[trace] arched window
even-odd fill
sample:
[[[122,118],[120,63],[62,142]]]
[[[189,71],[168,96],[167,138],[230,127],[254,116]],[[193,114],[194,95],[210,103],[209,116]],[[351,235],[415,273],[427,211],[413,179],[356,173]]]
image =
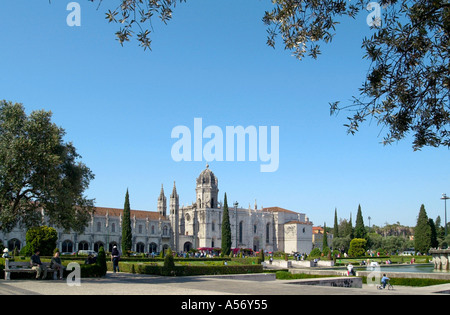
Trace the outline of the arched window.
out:
[[[89,248],[89,246],[87,242],[85,241],[81,241],[78,246],[78,250],[88,250]]]
[[[101,222],[97,222],[97,232],[101,232]]]
[[[62,249],[61,249],[63,253],[72,253],[73,251],[73,245],[72,241],[68,240],[64,240],[66,241],[63,241],[62,245]]]
[[[184,252],[188,252],[193,248],[193,244],[190,242],[186,242],[183,247],[184,251]]]
[[[142,225],[139,225],[138,229],[140,234],[141,232],[142,234]]]
[[[112,223],[111,228],[111,232],[114,233],[115,233],[115,223]]]
[[[136,244],[136,252],[139,253],[144,253],[145,251],[145,247],[144,243],[140,242]]]
[[[20,250],[21,248],[21,242],[17,239],[12,239],[8,241],[8,249],[9,251],[13,251],[15,249]]]
[[[94,245],[94,251],[98,253],[100,248],[100,247],[104,247],[104,244],[103,243],[99,241],[100,242],[96,242]]]
[[[210,224],[213,224],[211,226],[211,230],[214,231],[215,231],[215,222],[214,221]]]
[[[168,235],[168,227],[165,225],[163,228],[163,235],[166,236]]]
[[[149,252],[152,253],[157,253],[157,244],[152,242],[152,243],[149,244]]]
[[[151,229],[151,234],[155,234],[155,228],[152,224]]]
[[[270,223],[267,223],[266,228],[266,243],[270,243]]]

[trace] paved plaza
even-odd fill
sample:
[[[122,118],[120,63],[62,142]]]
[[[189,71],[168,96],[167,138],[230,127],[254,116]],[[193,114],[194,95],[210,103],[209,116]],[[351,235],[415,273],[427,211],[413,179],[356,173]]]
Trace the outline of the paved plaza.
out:
[[[273,295],[406,295],[446,295],[438,292],[450,292],[450,284],[425,287],[404,287],[396,286],[393,291],[379,290],[372,286],[365,285],[361,288],[345,288],[294,284],[295,281],[289,280],[257,281],[247,280],[225,279],[218,277],[211,276],[167,277],[122,273],[114,274],[110,272],[103,278],[96,278],[82,279],[80,286],[68,286],[65,280],[0,280],[0,295],[7,295],[181,295]]]

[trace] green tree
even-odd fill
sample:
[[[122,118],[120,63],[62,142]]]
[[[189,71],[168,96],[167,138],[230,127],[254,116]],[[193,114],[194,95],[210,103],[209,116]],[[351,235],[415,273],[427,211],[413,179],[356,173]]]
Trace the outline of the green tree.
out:
[[[100,268],[101,272],[100,272],[102,277],[103,276],[106,275],[107,271],[106,254],[103,246],[102,245],[99,249],[99,250],[96,263]]]
[[[365,239],[357,238],[353,238],[350,243],[350,247],[348,252],[350,256],[355,257],[363,256],[365,254],[366,250],[367,241]]]
[[[40,226],[38,227],[33,227],[29,229],[26,234],[26,246],[21,250],[21,254],[28,256],[33,255],[38,248],[41,256],[52,256],[53,252],[56,247],[58,236],[57,232],[54,228],[46,226]]]
[[[339,227],[337,213],[337,209],[335,208],[334,222],[334,226],[333,231],[334,237],[339,237]]]
[[[168,248],[168,249],[164,258],[164,268],[166,268],[170,270],[173,270],[175,266],[174,261],[173,253],[171,249],[172,248]]]
[[[128,189],[127,189],[125,197],[123,216],[122,223],[122,253],[124,254],[132,250],[132,236],[131,221],[130,206]]]
[[[339,106],[339,101],[330,103],[332,114],[344,109],[349,109],[352,113],[347,124],[348,132],[354,134],[365,120],[376,120],[385,131],[384,144],[389,144],[404,138],[411,132],[414,136],[413,147],[416,151],[424,146],[450,146],[450,109],[448,105],[450,92],[450,70],[448,66],[450,59],[449,45],[450,27],[450,5],[448,0],[404,0],[400,1],[384,0],[375,2],[366,0],[346,1],[304,1],[278,0],[271,11],[266,12],[263,20],[268,26],[268,45],[274,46],[277,35],[281,35],[286,49],[291,51],[299,60],[307,54],[315,59],[320,53],[320,44],[332,42],[335,27],[343,17],[355,18],[358,13],[376,5],[383,13],[369,23],[374,31],[372,37],[363,39],[362,47],[365,51],[364,58],[371,62],[366,77],[361,87],[359,96],[354,96],[351,104]]]
[[[437,236],[437,230],[434,222],[433,219],[429,218],[429,223],[431,230],[431,244],[430,242],[431,247],[436,248],[440,245],[439,244]]]
[[[432,233],[431,228],[425,208],[423,203],[420,208],[414,235],[415,252],[427,253],[431,247]]]
[[[354,234],[353,229],[351,214],[350,215],[350,219],[347,221],[346,219],[342,219],[340,222],[339,233],[340,231],[340,237],[348,237],[351,239],[352,239]]]
[[[225,192],[224,201],[223,212],[222,225],[221,246],[221,251],[222,255],[227,256],[231,253],[231,246],[232,242],[231,237],[231,228],[230,223],[228,206],[227,201],[227,196]]]
[[[354,235],[355,238],[362,238],[366,239],[367,235],[364,224],[361,208],[360,204],[358,207],[358,208],[355,226]]]
[[[346,252],[348,252],[351,240],[349,236],[345,237],[334,237],[332,241],[332,246],[334,250],[338,250],[343,253]]]
[[[92,212],[93,200],[84,197],[84,192],[88,187],[90,182],[94,177],[89,168],[82,163],[76,160],[80,157],[72,143],[63,142],[65,131],[51,122],[51,113],[43,110],[33,111],[28,117],[22,104],[9,102],[2,100],[0,104],[0,230],[8,232],[19,222],[27,228],[40,225],[42,221],[40,208],[43,208],[50,224],[67,230],[72,229],[78,232],[82,232],[87,224]]]

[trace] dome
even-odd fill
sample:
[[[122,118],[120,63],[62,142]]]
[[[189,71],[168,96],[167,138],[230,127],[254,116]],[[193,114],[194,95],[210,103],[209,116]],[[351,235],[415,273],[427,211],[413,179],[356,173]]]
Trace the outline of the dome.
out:
[[[217,178],[216,177],[213,172],[209,169],[209,165],[207,163],[206,168],[206,169],[202,171],[197,179],[197,185],[205,184],[209,184],[217,186],[218,182]]]

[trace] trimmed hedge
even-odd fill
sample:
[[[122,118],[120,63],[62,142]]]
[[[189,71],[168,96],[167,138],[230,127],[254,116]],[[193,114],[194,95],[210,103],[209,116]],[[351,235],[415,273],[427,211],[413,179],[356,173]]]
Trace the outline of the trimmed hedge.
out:
[[[119,269],[123,272],[133,273],[133,269],[135,273],[152,275],[167,276],[183,276],[206,275],[236,274],[257,273],[263,273],[263,265],[249,265],[217,266],[174,266],[173,268],[169,268],[154,264],[141,264],[119,263]],[[108,263],[108,270],[112,270],[112,263]]]
[[[421,278],[391,278],[389,282],[394,286],[397,285],[402,286],[406,286],[421,287],[435,285],[450,283],[450,280],[433,279]],[[363,282],[363,283],[367,284],[367,277],[361,277]]]

